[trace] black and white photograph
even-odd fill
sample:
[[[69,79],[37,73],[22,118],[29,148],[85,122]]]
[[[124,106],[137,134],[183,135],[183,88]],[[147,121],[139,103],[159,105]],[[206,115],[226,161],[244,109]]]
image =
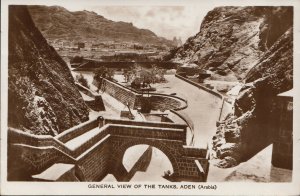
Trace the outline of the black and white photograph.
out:
[[[101,0],[97,1],[68,0],[56,1],[6,1],[1,4],[1,195],[73,194],[141,194],[198,195],[209,194],[230,195],[237,194],[250,195],[254,193],[264,195],[300,195],[299,180],[299,125],[296,114],[299,74],[295,61],[299,56],[299,21],[300,1],[256,1],[252,2],[176,0],[163,2],[142,0],[110,1]]]

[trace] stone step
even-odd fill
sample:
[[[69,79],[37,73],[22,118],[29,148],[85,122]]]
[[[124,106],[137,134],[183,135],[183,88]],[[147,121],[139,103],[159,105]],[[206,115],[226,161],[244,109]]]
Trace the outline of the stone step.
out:
[[[104,133],[109,126],[114,126],[114,131],[121,133],[126,130],[132,129],[135,130],[146,130],[144,129],[151,131],[162,131],[166,130],[167,131],[182,132],[182,129],[170,128],[164,128],[148,126],[144,126],[126,125],[115,124],[113,125],[108,124],[101,127],[102,128],[97,127],[78,136],[70,140],[65,143],[65,146],[72,151],[72,156],[77,157],[89,149],[95,144],[101,140],[108,133]]]
[[[79,136],[72,139],[65,143],[65,144],[69,149],[74,151],[84,144],[89,141],[94,137],[95,137],[109,126],[107,125],[106,125],[102,127],[101,128],[97,127],[80,135]]]
[[[54,164],[45,170],[41,173],[36,175],[33,175],[32,178],[36,181],[79,181],[77,177],[75,175],[75,165],[71,164],[57,163],[55,164]]]

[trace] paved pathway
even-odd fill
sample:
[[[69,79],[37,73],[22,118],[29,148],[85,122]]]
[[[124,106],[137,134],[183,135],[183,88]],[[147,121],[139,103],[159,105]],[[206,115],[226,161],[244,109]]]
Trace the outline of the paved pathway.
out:
[[[194,143],[196,147],[205,148],[210,141],[216,130],[216,121],[218,120],[220,111],[221,104],[221,100],[213,95],[190,84],[178,78],[173,75],[167,75],[165,76],[168,81],[168,83],[161,84],[157,86],[158,92],[169,94],[174,93],[188,101],[188,107],[185,109],[178,112],[186,115],[191,119],[194,124]]]

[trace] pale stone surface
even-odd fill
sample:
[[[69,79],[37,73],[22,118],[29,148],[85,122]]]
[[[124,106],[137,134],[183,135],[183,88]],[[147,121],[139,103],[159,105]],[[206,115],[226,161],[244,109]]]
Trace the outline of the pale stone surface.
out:
[[[247,161],[242,163],[235,167],[229,168],[218,168],[211,163],[208,176],[207,181],[210,182],[235,181],[241,181],[264,182],[290,182],[292,178],[292,172],[293,171],[274,167],[271,165],[272,149],[273,145],[270,145],[264,149]]]
[[[137,172],[131,180],[133,182],[139,182],[152,181],[161,182],[165,181],[167,182],[169,181],[162,177],[163,176],[165,171],[170,170],[172,173],[173,171],[172,166],[169,160],[166,156],[166,155],[156,148],[153,148],[153,151],[151,161],[148,168],[146,172]]]
[[[140,158],[142,156],[149,146],[147,145],[136,145],[138,146],[134,146],[127,149],[124,155],[123,160],[122,162],[127,171],[129,172]]]
[[[101,181],[102,182],[117,182],[116,178],[111,174],[107,174]]]
[[[87,142],[93,137],[100,133],[102,130],[98,127],[95,128],[85,133],[65,143],[65,144],[69,149],[74,150],[79,147],[83,144]]]
[[[194,124],[195,133],[194,137],[195,145],[196,147],[205,148],[210,141],[213,135],[216,128],[215,124],[218,119],[221,105],[221,100],[213,95],[194,86],[178,78],[173,75],[166,75],[165,77],[168,82],[161,84],[157,87],[159,92],[168,94],[176,92],[181,92],[176,95],[187,99],[188,103],[188,107],[181,111],[187,114]]]
[[[40,180],[52,181],[56,181],[59,180],[62,176],[69,172],[73,169],[74,169],[75,165],[71,164],[58,163],[53,165],[41,173],[36,175],[31,176],[35,179]]]

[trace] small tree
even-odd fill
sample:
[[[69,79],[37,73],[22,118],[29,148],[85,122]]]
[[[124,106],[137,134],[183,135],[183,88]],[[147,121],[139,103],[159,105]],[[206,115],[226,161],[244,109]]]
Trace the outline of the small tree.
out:
[[[95,72],[94,79],[96,84],[95,84],[98,88],[99,91],[101,83],[101,78],[104,78],[109,80],[113,80],[114,72],[112,69],[109,69],[103,66],[100,66],[102,67],[96,69]]]
[[[70,58],[70,63],[83,63],[84,58],[81,56],[77,56],[73,57],[71,60]]]
[[[124,76],[125,82],[130,82],[133,78],[134,74],[132,70],[124,70],[123,74]]]
[[[96,80],[98,82],[102,79],[100,78],[105,78],[106,73],[107,71],[105,67],[104,66],[100,66],[102,67],[96,69],[95,71],[94,80]]]
[[[160,82],[165,82],[166,80],[164,75],[166,74],[166,70],[164,69],[159,69],[157,74],[158,76],[159,83]]]
[[[82,85],[88,88],[90,88],[90,86],[88,84],[87,78],[86,80],[82,74],[79,75],[76,75],[75,80]]]
[[[105,78],[109,80],[113,80],[114,74],[115,74],[113,69],[111,69],[105,68],[107,69],[106,73]]]

